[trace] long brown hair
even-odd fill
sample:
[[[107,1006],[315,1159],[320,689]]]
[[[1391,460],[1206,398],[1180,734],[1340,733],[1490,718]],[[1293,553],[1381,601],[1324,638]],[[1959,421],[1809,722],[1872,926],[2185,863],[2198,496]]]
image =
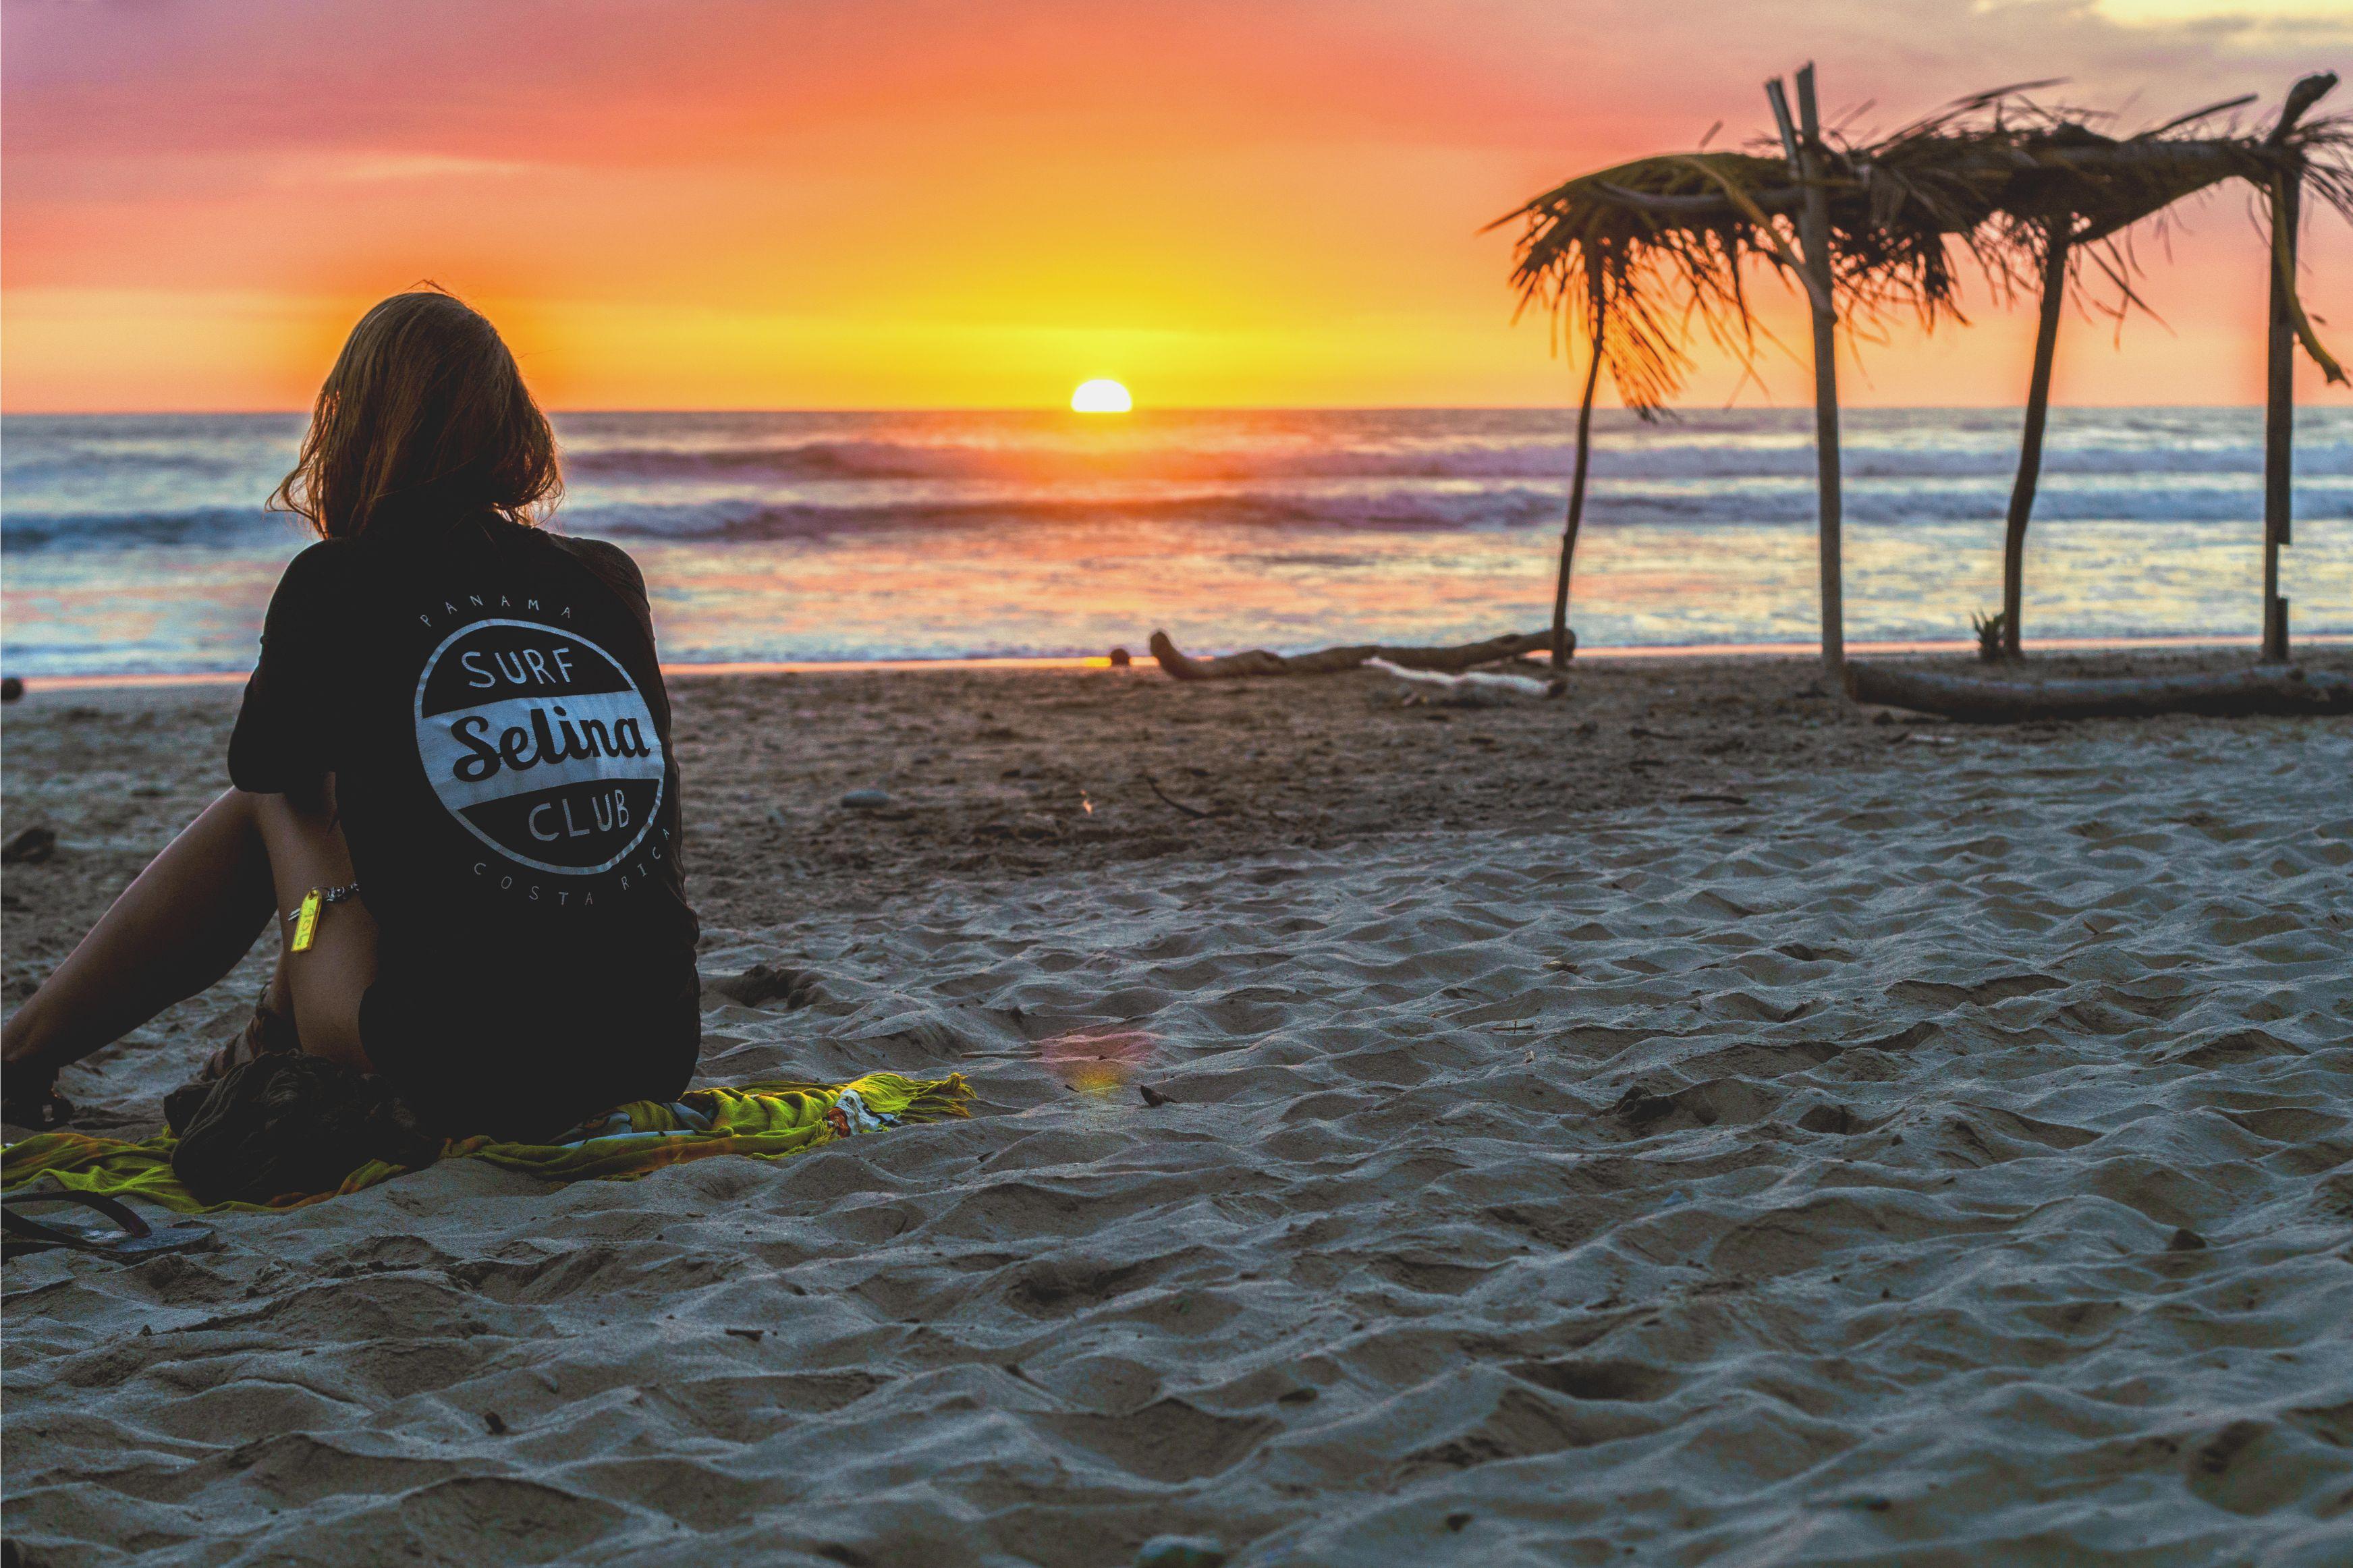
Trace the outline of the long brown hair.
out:
[[[561,494],[562,479],[552,429],[524,384],[513,356],[490,321],[452,295],[429,285],[381,300],[355,324],[322,388],[294,468],[271,495],[269,505],[302,516],[324,538],[354,539],[385,516],[425,504],[441,512],[490,511],[516,523],[535,524]]]

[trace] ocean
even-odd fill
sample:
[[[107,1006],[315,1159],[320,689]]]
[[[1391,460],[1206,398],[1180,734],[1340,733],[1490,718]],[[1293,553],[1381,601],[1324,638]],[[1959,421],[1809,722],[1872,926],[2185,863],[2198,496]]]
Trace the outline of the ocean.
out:
[[[569,485],[558,526],[624,544],[645,568],[665,658],[674,663],[1097,655],[1165,627],[1188,650],[1466,640],[1547,623],[1574,425],[1558,410],[1137,413],[593,413],[557,417]],[[272,584],[306,536],[261,503],[293,459],[301,416],[11,416],[0,422],[0,668],[26,677],[246,670]],[[1804,642],[1817,631],[1811,416],[1802,409],[1688,413],[1648,426],[1616,412],[1599,415],[1591,488],[1570,619],[1585,647]],[[2261,563],[2261,420],[2256,409],[2065,409],[2055,413],[2025,572],[2027,637],[2257,637]],[[1853,641],[1966,639],[1971,613],[1999,606],[2001,527],[2019,435],[2016,410],[1861,410],[1845,415],[1847,632]],[[2353,633],[2353,407],[2299,410],[2295,542],[2282,560],[2297,635]]]

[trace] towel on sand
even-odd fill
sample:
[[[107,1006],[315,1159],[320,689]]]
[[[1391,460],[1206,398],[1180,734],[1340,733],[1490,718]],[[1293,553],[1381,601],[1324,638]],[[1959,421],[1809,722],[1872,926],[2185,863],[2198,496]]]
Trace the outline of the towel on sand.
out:
[[[476,1159],[558,1183],[586,1179],[635,1179],[669,1165],[725,1153],[776,1160],[843,1138],[897,1125],[966,1115],[971,1091],[960,1075],[927,1081],[881,1071],[840,1085],[792,1081],[690,1091],[674,1102],[634,1101],[593,1119],[546,1144],[503,1142],[482,1137],[445,1141],[438,1157]],[[0,1190],[14,1192],[43,1176],[66,1188],[119,1197],[136,1196],[181,1212],[262,1211],[296,1207],[371,1186],[416,1168],[374,1159],[359,1166],[331,1191],[285,1194],[267,1203],[202,1204],[174,1175],[170,1160],[175,1141],[167,1133],[136,1142],[55,1130],[21,1140],[0,1152]]]

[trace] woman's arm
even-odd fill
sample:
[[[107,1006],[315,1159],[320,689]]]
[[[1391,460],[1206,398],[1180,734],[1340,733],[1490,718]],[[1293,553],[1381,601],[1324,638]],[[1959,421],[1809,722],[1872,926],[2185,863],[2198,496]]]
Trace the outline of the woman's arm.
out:
[[[326,723],[333,704],[332,672],[340,663],[336,636],[348,546],[324,541],[295,557],[281,578],[266,616],[259,658],[248,683],[228,749],[228,773],[236,788],[252,793],[289,795],[299,802],[316,801],[323,777],[332,767]]]

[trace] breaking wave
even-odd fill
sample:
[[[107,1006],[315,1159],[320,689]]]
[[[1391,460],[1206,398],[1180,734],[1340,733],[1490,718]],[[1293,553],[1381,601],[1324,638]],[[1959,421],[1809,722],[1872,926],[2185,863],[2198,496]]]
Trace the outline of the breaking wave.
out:
[[[581,487],[559,514],[564,531],[588,536],[671,541],[758,542],[928,531],[1165,524],[1204,530],[1409,532],[1505,531],[1553,526],[1560,519],[1562,490],[1554,483],[1413,481],[1187,488],[1176,492],[1071,496],[1045,487],[963,497],[769,499],[754,494],[679,500],[609,498]],[[90,512],[8,510],[0,521],[0,543],[12,552],[155,547],[239,549],[279,544],[301,536],[295,520],[256,508],[210,507]],[[1588,503],[1588,526],[1678,525],[1702,529],[1810,523],[1815,510],[1811,472],[1748,476],[1738,483],[1597,477]],[[2132,476],[2047,474],[2035,507],[2037,524],[2109,521],[2195,525],[2243,523],[2261,516],[2261,493],[2251,480],[2234,474]],[[1850,521],[1896,526],[2000,519],[2007,501],[2009,477],[1989,475],[1930,484],[1851,470],[1844,501]],[[2304,520],[2353,520],[2353,485],[2300,475],[2298,514]]]

